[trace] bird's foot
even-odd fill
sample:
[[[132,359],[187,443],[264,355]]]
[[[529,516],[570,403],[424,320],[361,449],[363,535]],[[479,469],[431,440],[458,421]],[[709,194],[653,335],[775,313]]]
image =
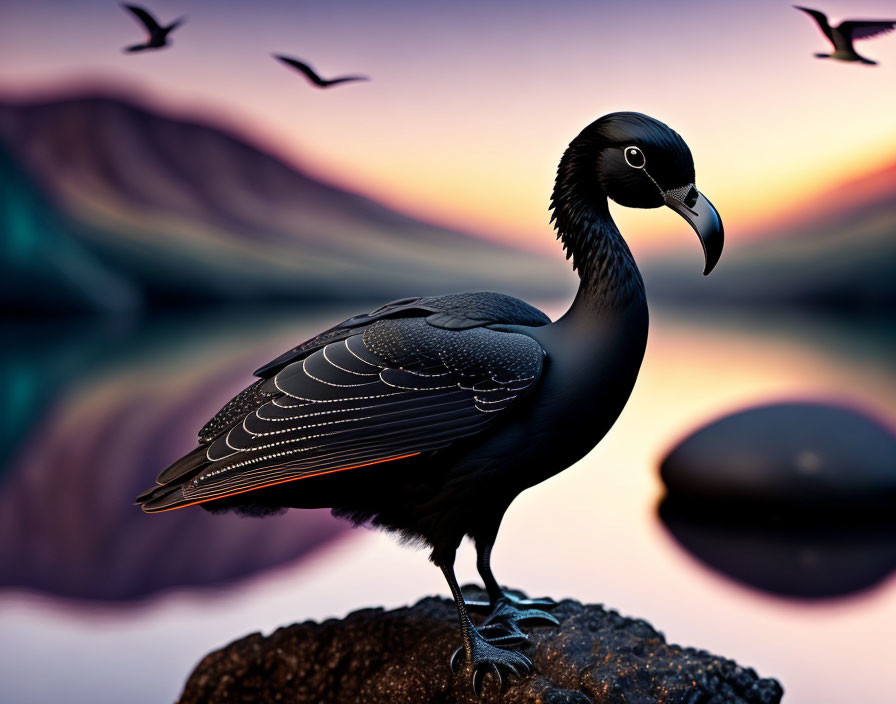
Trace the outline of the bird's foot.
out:
[[[502,649],[487,640],[477,631],[473,628],[469,641],[469,658],[472,671],[472,687],[476,697],[480,696],[485,675],[489,673],[494,674],[500,687],[503,683],[502,670],[504,676],[511,675],[522,677],[531,670],[532,663],[526,656],[516,652]],[[450,667],[456,673],[461,661],[461,655],[466,651],[462,645],[452,655],[450,659]]]
[[[529,642],[529,638],[527,634],[520,629],[516,622],[509,620],[496,621],[492,622],[487,620],[478,630],[483,637],[490,643],[497,646],[515,648],[525,645]]]
[[[533,599],[518,597],[508,592],[503,592],[501,597],[492,602],[470,600],[465,603],[471,611],[488,613],[487,617],[478,630],[489,643],[501,647],[518,647],[529,643],[529,636],[519,628],[520,623],[547,625],[559,625],[559,621],[545,610],[556,606],[556,602],[549,598]]]
[[[533,608],[535,603],[543,600],[515,599],[511,595],[506,595],[496,601],[491,612],[483,623],[483,628],[492,624],[511,623],[515,624],[524,623],[537,623],[555,625],[559,625],[559,621],[546,610],[539,608]],[[549,609],[556,604],[552,601],[547,604]]]
[[[549,598],[531,599],[518,597],[505,591],[494,603],[490,602],[466,601],[467,607],[472,611],[489,613],[481,628],[485,636],[485,630],[492,631],[487,636],[492,641],[491,633],[495,633],[500,628],[511,632],[518,636],[523,634],[516,625],[522,623],[540,623],[544,625],[559,625],[559,621],[546,610],[556,606],[556,602]]]
[[[516,606],[519,609],[526,609],[530,608],[537,609],[548,610],[556,606],[556,602],[552,599],[548,598],[541,598],[531,599],[518,597],[509,592],[503,592],[501,597],[494,603],[490,601],[464,600],[468,610],[474,613],[484,613],[491,614],[501,601],[505,601]]]

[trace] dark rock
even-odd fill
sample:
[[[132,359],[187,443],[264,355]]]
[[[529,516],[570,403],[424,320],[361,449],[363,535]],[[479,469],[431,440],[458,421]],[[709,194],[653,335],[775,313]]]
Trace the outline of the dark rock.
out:
[[[673,449],[662,463],[661,474],[670,494],[659,506],[660,519],[681,545],[707,565],[742,583],[781,596],[815,599],[846,595],[872,587],[888,577],[896,565],[896,435],[875,421],[848,408],[810,403],[784,403],[751,408],[724,417],[695,432]]]
[[[467,666],[454,675],[447,660],[460,641],[455,609],[451,601],[429,596],[413,606],[393,610],[367,609],[350,614],[345,619],[297,624],[280,629],[266,637],[256,632],[206,656],[192,673],[180,699],[180,704],[287,701],[297,703],[362,702],[366,704],[430,704],[456,702],[532,704],[644,704],[655,702],[674,704],[775,704],[782,698],[782,688],[775,679],[760,679],[753,670],[702,651],[667,644],[663,636],[644,621],[625,618],[598,605],[584,605],[571,600],[562,600],[552,612],[561,621],[560,627],[531,629],[531,642],[524,651],[534,661],[533,673],[521,680],[512,680],[501,690],[491,676],[487,677],[481,700],[472,695]]]
[[[829,511],[828,519],[835,520],[841,511],[862,511],[873,508],[891,511],[896,504],[896,436],[876,421],[851,409],[818,403],[798,402],[759,406],[728,415],[696,431],[672,450],[661,464],[661,475],[671,496],[696,502],[740,504],[757,510],[772,506]]]

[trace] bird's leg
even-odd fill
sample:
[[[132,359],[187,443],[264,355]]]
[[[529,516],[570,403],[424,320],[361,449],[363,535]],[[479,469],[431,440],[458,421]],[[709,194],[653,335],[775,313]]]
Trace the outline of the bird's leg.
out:
[[[528,640],[525,635],[517,625],[524,622],[538,622],[559,625],[559,621],[546,611],[556,605],[552,599],[530,599],[518,597],[501,589],[491,569],[490,557],[496,533],[489,536],[476,538],[477,558],[477,567],[489,597],[489,602],[466,602],[472,610],[483,610],[489,614],[479,631],[490,639],[495,638],[506,644]]]
[[[487,542],[479,541],[476,542],[477,554],[477,568],[489,597],[489,606],[493,608],[499,599],[504,598],[504,593],[501,589],[491,569],[490,562],[490,557],[493,546],[493,539]]]
[[[472,668],[472,684],[475,694],[479,695],[485,674],[492,672],[497,678],[500,686],[502,682],[502,668],[509,674],[521,676],[531,669],[531,661],[522,654],[500,648],[485,639],[474,626],[468,614],[463,595],[455,577],[452,557],[450,561],[446,560],[438,563],[447,581],[457,608],[463,639],[463,645],[453,652],[450,661],[451,668],[456,671],[459,661],[459,654],[463,651]]]
[[[501,589],[491,569],[490,562],[490,557],[494,542],[494,537],[487,539],[476,538],[477,558],[477,568],[489,597],[489,601],[481,601],[467,600],[466,604],[470,610],[476,613],[490,613],[501,599],[506,600],[522,608],[528,607],[548,609],[556,605],[555,601],[549,598],[531,599],[518,597]]]

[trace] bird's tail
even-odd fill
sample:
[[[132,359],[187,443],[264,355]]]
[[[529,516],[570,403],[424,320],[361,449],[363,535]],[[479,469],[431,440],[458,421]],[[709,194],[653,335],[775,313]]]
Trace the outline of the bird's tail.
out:
[[[138,44],[129,46],[122,50],[129,53],[142,51],[148,48],[146,44]]]

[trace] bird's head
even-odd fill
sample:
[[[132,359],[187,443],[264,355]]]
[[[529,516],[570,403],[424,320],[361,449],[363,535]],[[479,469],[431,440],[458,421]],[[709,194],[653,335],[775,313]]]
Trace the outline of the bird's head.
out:
[[[604,198],[608,197],[623,206],[638,208],[655,208],[665,205],[681,215],[695,230],[703,246],[705,257],[704,274],[708,274],[719,260],[723,248],[724,236],[721,219],[713,206],[696,188],[694,164],[689,148],[680,135],[663,123],[642,113],[618,112],[603,116],[584,129],[569,146],[559,166],[552,202],[558,229],[561,233],[575,222],[562,222],[571,219],[584,218],[589,205],[599,212],[606,207]]]

